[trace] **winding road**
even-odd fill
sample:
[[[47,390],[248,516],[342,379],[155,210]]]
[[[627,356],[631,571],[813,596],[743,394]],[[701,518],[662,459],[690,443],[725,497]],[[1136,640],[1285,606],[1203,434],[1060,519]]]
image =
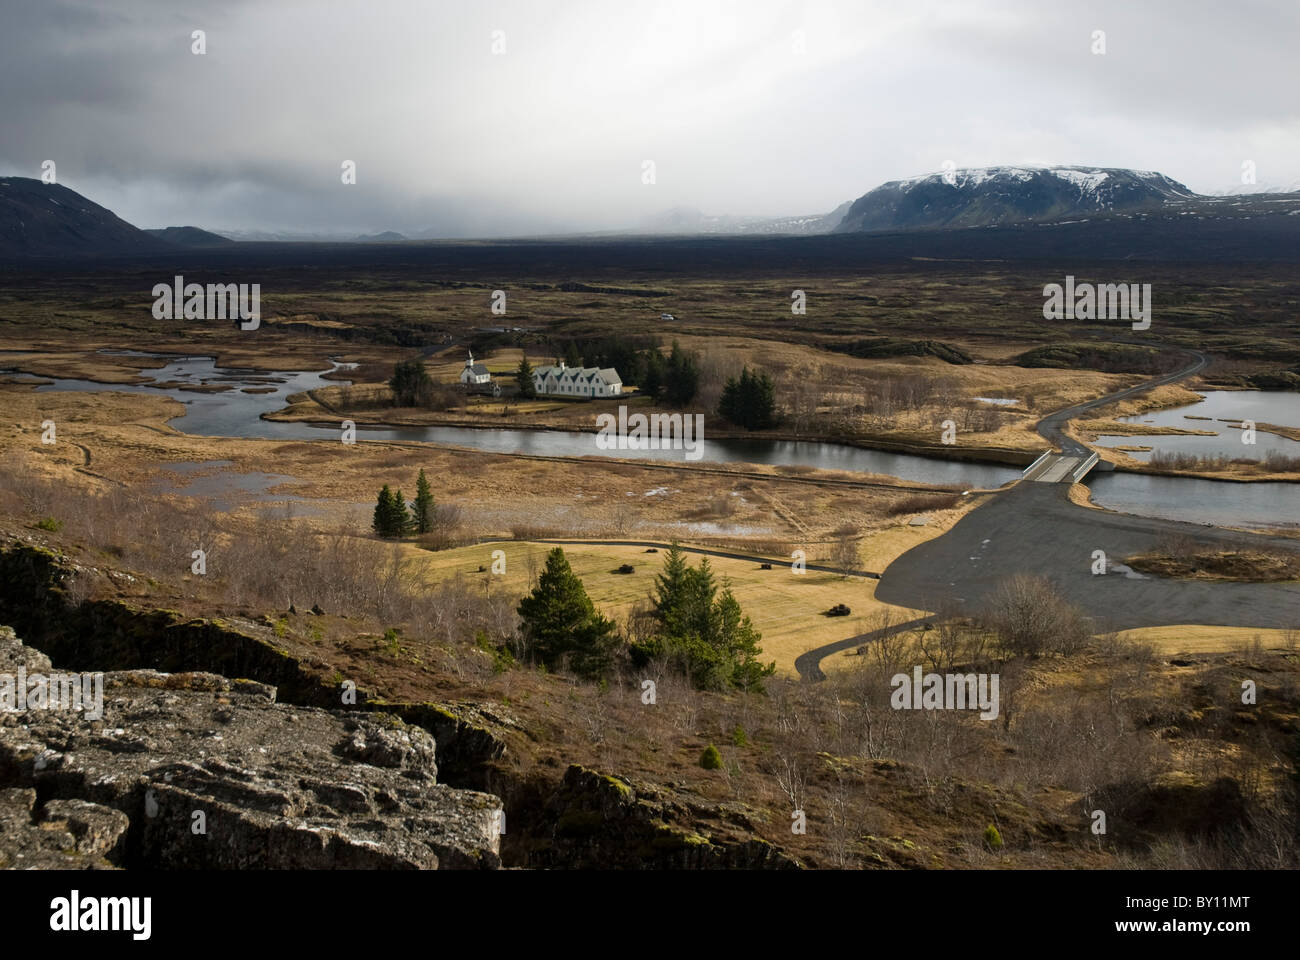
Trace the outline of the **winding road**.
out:
[[[907,551],[883,572],[874,594],[878,600],[912,609],[935,610],[947,607],[976,612],[1003,578],[1022,572],[1050,577],[1064,596],[1094,620],[1098,631],[1178,624],[1283,628],[1300,626],[1300,589],[1293,583],[1217,583],[1177,580],[1136,574],[1122,565],[1123,558],[1155,548],[1163,538],[1180,535],[1202,544],[1256,544],[1300,550],[1296,541],[1187,523],[1119,514],[1070,502],[1068,484],[1019,482],[974,509],[943,535]],[[1037,424],[1037,431],[1065,453],[1086,457],[1089,448],[1064,434],[1065,422],[1090,410],[1196,374],[1208,364],[1205,355],[1188,350],[1194,361],[1181,370],[1049,415]],[[826,656],[870,641],[883,632],[878,630],[825,645],[801,655],[794,663],[802,679],[815,680],[824,676],[819,664]],[[1097,551],[1105,552],[1106,574],[1092,574]],[[886,628],[889,633],[920,626],[924,618]]]

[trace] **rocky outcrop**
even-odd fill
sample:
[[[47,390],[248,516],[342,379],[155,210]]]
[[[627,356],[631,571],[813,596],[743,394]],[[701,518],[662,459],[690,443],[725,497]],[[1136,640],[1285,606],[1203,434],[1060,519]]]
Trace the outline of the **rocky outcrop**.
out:
[[[428,732],[385,713],[336,711],[277,703],[274,686],[204,673],[166,674],[147,669],[104,673],[102,719],[87,719],[87,711],[40,709],[0,713],[0,863],[6,866],[137,866],[161,868],[489,868],[499,867],[498,798],[488,794],[438,784],[435,740]],[[50,672],[49,659],[21,644],[9,628],[0,628],[0,673]]]
[[[532,850],[529,865],[637,869],[798,869],[802,865],[773,844],[757,836],[748,808],[738,803],[715,803],[675,791],[670,787],[605,774],[577,765],[571,765],[547,807],[547,819],[552,825],[548,842]]]
[[[340,689],[324,680],[325,665],[294,657],[265,626],[248,620],[187,618],[172,610],[137,609],[119,599],[72,600],[68,587],[81,577],[105,577],[116,582],[131,581],[131,573],[88,567],[31,540],[12,538],[0,544],[0,622],[12,623],[28,643],[27,649],[38,648],[69,669],[133,670],[148,669],[170,672],[204,672],[250,679],[276,687],[280,701],[331,709],[343,705]],[[474,703],[390,702],[358,689],[355,709],[391,713],[430,732],[438,745],[438,764],[457,785],[486,790],[491,782],[490,765],[507,757],[507,733],[524,733],[517,719]]]
[[[0,869],[113,869],[115,860],[120,860],[129,823],[126,815],[112,808],[80,800],[52,800],[39,807],[37,803],[37,791],[33,788],[0,788]]]
[[[487,789],[491,779],[491,763],[504,759],[509,752],[505,736],[506,731],[525,732],[518,720],[500,710],[469,702],[444,703],[430,702],[395,702],[369,698],[363,703],[364,708],[389,713],[430,732],[438,744],[438,761],[446,776],[454,778],[458,785]]]

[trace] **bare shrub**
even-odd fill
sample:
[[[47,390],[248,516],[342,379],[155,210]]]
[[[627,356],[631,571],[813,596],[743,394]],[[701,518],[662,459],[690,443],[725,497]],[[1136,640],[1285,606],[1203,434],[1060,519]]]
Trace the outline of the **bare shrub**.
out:
[[[859,554],[860,550],[857,527],[845,526],[837,530],[831,552],[831,565],[840,573],[841,579],[846,579],[857,570],[860,560]]]
[[[903,497],[888,506],[885,515],[894,516],[905,514],[926,512],[949,509],[957,505],[963,499],[959,494],[935,493],[933,494],[917,494]]]
[[[1016,574],[1001,581],[993,593],[984,616],[984,622],[995,635],[1004,654],[1010,656],[1036,656],[1047,653],[1073,653],[1082,648],[1090,636],[1090,628],[1079,610],[1063,598],[1053,583],[1043,577],[1030,574]]]

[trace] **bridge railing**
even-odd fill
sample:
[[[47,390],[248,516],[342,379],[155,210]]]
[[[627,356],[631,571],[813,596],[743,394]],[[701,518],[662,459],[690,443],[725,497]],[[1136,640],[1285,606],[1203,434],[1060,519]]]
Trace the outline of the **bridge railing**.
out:
[[[1071,475],[1072,482],[1078,482],[1099,462],[1099,455],[1095,450],[1084,461],[1080,466],[1075,469]]]
[[[1032,471],[1036,468],[1047,458],[1052,455],[1053,451],[1049,448],[1022,471],[1022,478],[1029,476]]]

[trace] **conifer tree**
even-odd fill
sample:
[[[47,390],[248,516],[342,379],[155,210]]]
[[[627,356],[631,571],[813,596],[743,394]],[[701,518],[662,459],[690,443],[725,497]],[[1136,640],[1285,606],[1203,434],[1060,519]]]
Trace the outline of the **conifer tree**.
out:
[[[389,486],[385,484],[378,495],[373,517],[372,526],[375,533],[382,537],[390,537],[395,535],[393,526],[395,514],[395,497]]]
[[[689,584],[690,567],[678,543],[674,541],[665,557],[663,571],[655,577],[655,595],[654,600],[657,613],[666,626],[675,631],[680,629],[683,625],[681,617]]]
[[[384,485],[378,496],[372,523],[375,533],[382,537],[398,537],[406,533],[410,526],[411,521],[406,502],[401,491],[392,492],[388,485]]]
[[[398,537],[407,533],[411,525],[411,516],[403,493],[399,488],[393,496],[391,512],[390,528],[392,532],[390,536]]]
[[[535,387],[533,379],[533,369],[525,355],[521,360],[516,372],[515,377],[519,392],[519,396],[525,398],[531,398],[535,396]]]
[[[389,382],[395,402],[398,406],[417,406],[428,402],[433,383],[420,359],[416,358],[395,365],[393,374]]]
[[[663,389],[664,366],[662,356],[657,349],[651,349],[646,355],[644,363],[644,373],[640,387],[642,393],[657,401]]]
[[[415,500],[412,521],[414,531],[418,534],[426,534],[432,530],[434,519],[434,500],[431,489],[424,470],[420,469],[417,481],[417,495]]]
[[[692,401],[698,391],[699,381],[699,371],[696,356],[682,348],[678,342],[674,340],[667,364],[663,393],[670,404],[679,407],[684,407]]]
[[[749,691],[761,691],[763,679],[775,672],[775,662],[765,666],[758,660],[760,635],[742,611],[729,586],[724,584],[720,594],[709,559],[704,557],[697,568],[691,567],[675,542],[665,557],[663,572],[656,577],[653,601],[660,628],[655,636],[634,646],[632,650],[634,662],[643,662],[666,653],[678,659],[696,688],[714,690],[733,688]]]
[[[585,679],[598,679],[607,675],[612,667],[618,640],[614,623],[597,612],[580,580],[573,572],[561,548],[555,547],[548,555],[545,566],[532,593],[520,601],[517,611],[523,622],[523,633],[534,656],[552,670],[567,661],[573,671]]]
[[[752,372],[745,365],[739,378],[731,377],[725,383],[719,403],[718,413],[730,422],[751,430],[769,428],[775,424],[775,409],[774,386],[771,376],[763,372]]]

